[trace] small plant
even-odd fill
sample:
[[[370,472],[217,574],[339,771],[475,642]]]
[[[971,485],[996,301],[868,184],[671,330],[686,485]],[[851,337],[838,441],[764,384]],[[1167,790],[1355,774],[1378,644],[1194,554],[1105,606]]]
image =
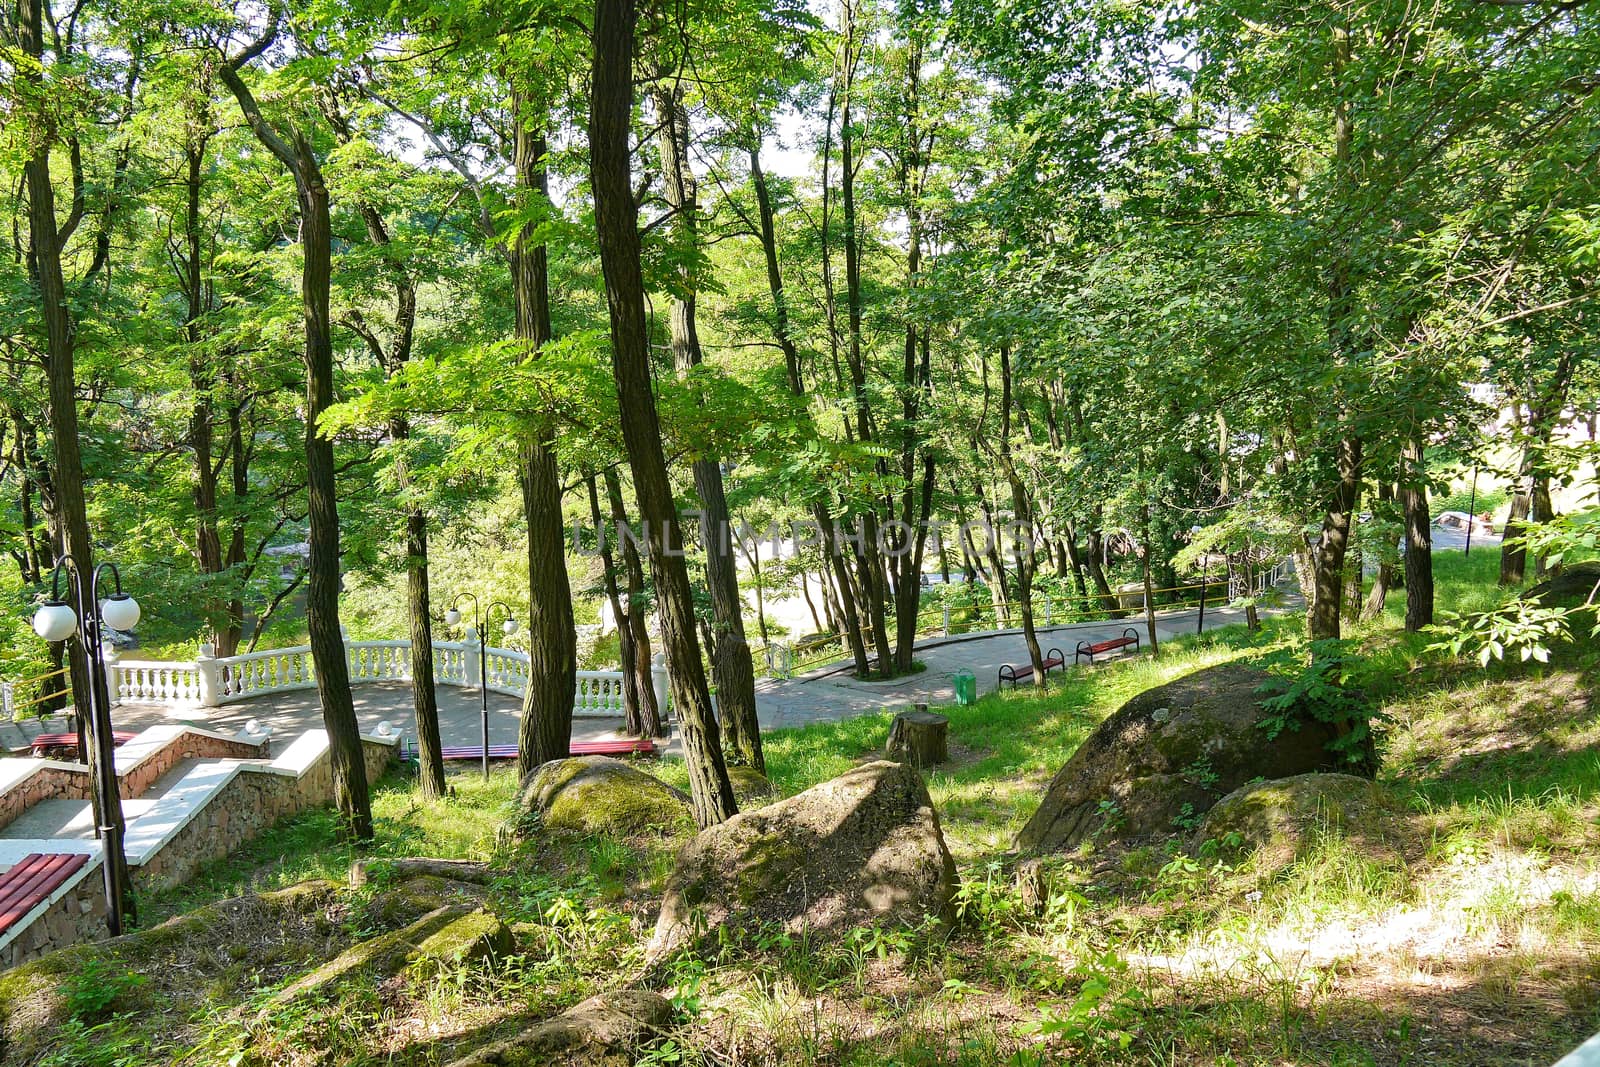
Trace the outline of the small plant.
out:
[[[1058,1008],[1049,1006],[1042,1011],[1039,1020],[1019,1026],[1019,1033],[1042,1041],[1057,1038],[1082,1047],[1106,1051],[1125,1051],[1134,1039],[1133,1029],[1144,999],[1137,990],[1127,989],[1113,996],[1117,983],[1128,968],[1126,962],[1111,951],[1096,959],[1079,965],[1073,973],[1082,980],[1077,996],[1071,1003]]]
[[[1263,664],[1277,676],[1257,690],[1268,694],[1258,704],[1266,714],[1259,724],[1271,741],[1285,730],[1298,731],[1307,717],[1331,726],[1336,736],[1327,747],[1348,762],[1368,771],[1377,763],[1371,724],[1381,717],[1349,683],[1361,661],[1342,640],[1327,639],[1310,642],[1308,660],[1295,648],[1285,648],[1267,658]]]
[[[110,961],[99,957],[89,957],[82,962],[78,970],[63,982],[62,991],[68,1011],[72,1018],[84,1023],[94,1023],[102,1020],[117,1006],[148,983],[146,976],[115,965]]]

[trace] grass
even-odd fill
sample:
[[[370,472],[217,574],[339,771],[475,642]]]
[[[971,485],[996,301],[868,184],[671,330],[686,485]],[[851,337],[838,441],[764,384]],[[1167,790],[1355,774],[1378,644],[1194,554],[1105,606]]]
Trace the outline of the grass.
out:
[[[1012,690],[948,709],[952,761],[928,775],[929,788],[962,874],[961,924],[946,934],[864,930],[836,945],[772,936],[763,952],[678,960],[656,986],[672,994],[683,1025],[640,1062],[667,1064],[1329,1064],[1548,1064],[1600,1024],[1600,713],[1591,705],[1600,662],[1594,646],[1564,648],[1548,666],[1497,666],[1486,672],[1427,651],[1433,637],[1403,633],[1399,592],[1380,619],[1352,628],[1361,684],[1387,716],[1379,778],[1394,798],[1397,841],[1380,851],[1333,822],[1316,826],[1293,864],[1275,871],[1215,850],[1189,855],[1178,838],[1091,847],[1054,860],[1047,899],[1026,900],[1014,879],[1011,841],[1055,772],[1097,724],[1131,695],[1204,666],[1263,657],[1300,642],[1298,618],[1275,618],[1254,636],[1237,627],[1164,643],[1162,659],[1133,658],[1065,676],[1046,691]],[[54,1040],[56,1063],[444,1063],[466,1043],[634,978],[678,839],[541,836],[517,848],[497,836],[515,791],[509,774],[454,777],[455,798],[424,802],[398,777],[375,791],[376,854],[487,858],[505,873],[490,890],[495,911],[518,926],[519,956],[496,969],[408,976],[262,1021],[254,997],[204,996],[118,1014],[82,1012]],[[343,875],[354,855],[324,812],[287,821],[180,892],[141,902],[147,923],[242,890]],[[884,713],[766,735],[768,774],[789,795],[880,755],[891,716]],[[1496,604],[1495,553],[1436,556],[1440,610],[1467,612]],[[666,761],[658,773],[686,787],[682,764]]]

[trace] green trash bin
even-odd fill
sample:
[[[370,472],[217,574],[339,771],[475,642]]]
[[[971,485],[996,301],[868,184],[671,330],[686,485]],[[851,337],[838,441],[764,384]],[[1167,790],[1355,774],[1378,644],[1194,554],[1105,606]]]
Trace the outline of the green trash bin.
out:
[[[973,673],[964,670],[955,672],[951,675],[955,696],[955,703],[962,706],[973,705],[976,701],[976,679]]]

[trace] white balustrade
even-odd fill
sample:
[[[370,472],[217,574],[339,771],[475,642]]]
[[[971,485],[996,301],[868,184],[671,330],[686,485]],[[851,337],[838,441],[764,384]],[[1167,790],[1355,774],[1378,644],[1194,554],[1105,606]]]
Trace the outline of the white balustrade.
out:
[[[578,671],[576,678],[576,698],[574,704],[574,714],[585,713],[610,717],[618,717],[624,715],[623,696],[624,677],[621,672]]]
[[[111,686],[115,700],[183,706],[192,706],[200,703],[201,689],[198,665],[191,663],[148,661],[132,661],[119,659],[108,663]]]
[[[245,698],[271,693],[313,688],[315,684],[314,664],[309,644],[216,659],[220,669],[219,703],[229,703]]]

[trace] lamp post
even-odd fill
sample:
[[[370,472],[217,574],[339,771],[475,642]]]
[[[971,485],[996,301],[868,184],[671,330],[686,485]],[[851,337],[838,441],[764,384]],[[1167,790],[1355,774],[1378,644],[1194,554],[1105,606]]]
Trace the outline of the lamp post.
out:
[[[486,643],[484,639],[484,622],[491,618],[497,607],[503,610],[506,616],[502,624],[502,632],[508,636],[517,633],[518,625],[511,607],[498,600],[489,602],[486,611],[481,609],[479,599],[470,592],[463,592],[452,600],[452,606],[445,612],[444,623],[451,628],[461,623],[463,617],[458,605],[465,599],[470,600],[473,608],[473,626],[479,642],[479,652],[478,656],[480,680],[481,711],[482,771],[486,780],[489,774],[490,744],[489,737],[489,714],[487,696]]]
[[[1203,629],[1207,594],[1208,564],[1204,552],[1198,556],[1201,565],[1200,588],[1197,625],[1196,634],[1203,634]],[[1201,525],[1193,525],[1191,529],[1191,540],[1202,532]]]
[[[125,631],[137,624],[141,611],[136,601],[122,591],[119,570],[111,563],[98,564],[86,580],[72,556],[63,554],[53,570],[51,598],[38,608],[32,622],[36,634],[47,641],[64,641],[76,634],[86,655],[88,675],[88,709],[79,709],[80,718],[86,719],[93,756],[93,797],[97,834],[102,843],[108,929],[113,937],[123,933],[125,919],[134,920],[136,913],[130,887],[124,848],[125,828],[117,782],[107,673],[103,655],[103,626]],[[59,587],[64,570],[71,584],[72,604],[62,599]],[[102,601],[100,597],[101,578],[109,572],[115,590]]]

